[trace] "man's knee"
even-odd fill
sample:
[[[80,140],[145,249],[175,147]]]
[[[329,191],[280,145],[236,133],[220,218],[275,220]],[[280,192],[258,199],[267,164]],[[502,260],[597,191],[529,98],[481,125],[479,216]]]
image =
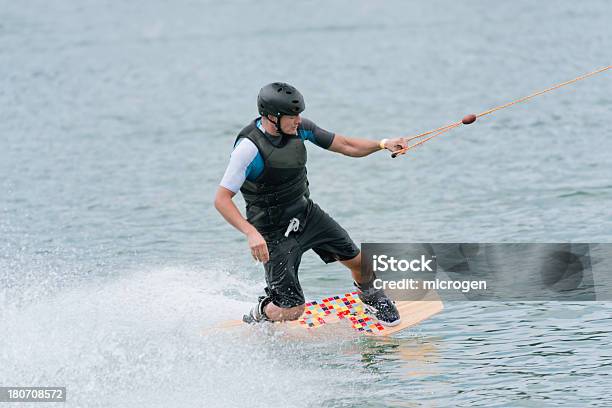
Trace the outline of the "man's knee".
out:
[[[303,304],[287,308],[279,307],[273,303],[267,305],[265,312],[268,319],[275,321],[287,321],[296,320],[300,318],[304,311],[305,305]]]
[[[286,318],[283,320],[296,320],[300,318],[303,313],[305,308],[305,304],[302,304],[288,309],[284,309],[284,311]]]

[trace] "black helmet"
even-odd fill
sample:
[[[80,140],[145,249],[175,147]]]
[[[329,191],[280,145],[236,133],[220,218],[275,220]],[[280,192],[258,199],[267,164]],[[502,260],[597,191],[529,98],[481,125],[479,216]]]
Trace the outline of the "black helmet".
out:
[[[304,111],[305,107],[304,99],[301,93],[294,87],[286,83],[279,82],[275,82],[262,87],[258,95],[257,102],[259,113],[263,116],[272,115],[278,117],[282,115],[297,115]]]

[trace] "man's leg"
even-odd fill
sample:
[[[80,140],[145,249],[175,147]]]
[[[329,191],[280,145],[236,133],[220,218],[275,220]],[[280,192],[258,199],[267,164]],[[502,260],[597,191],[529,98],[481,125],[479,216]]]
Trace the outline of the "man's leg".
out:
[[[362,277],[361,268],[361,251],[358,255],[351,259],[347,260],[339,261],[351,270],[352,276],[354,281],[359,284],[367,283],[368,279],[367,277]]]
[[[298,277],[298,271],[302,254],[302,249],[294,237],[279,236],[266,238],[270,254],[270,259],[264,266],[266,274],[266,280],[267,286],[266,290],[267,296],[261,297],[259,302],[243,320],[249,323],[258,322],[266,320],[277,321],[296,320],[302,315],[305,302],[303,292]]]
[[[354,280],[360,292],[358,297],[375,312],[376,316],[382,323],[390,326],[398,324],[400,319],[397,309],[393,303],[382,290],[377,290],[373,288],[374,275],[362,276],[361,269],[361,254],[359,249],[346,231],[330,216],[314,203],[307,219],[305,229],[301,235],[297,238],[304,250],[313,249],[325,263],[340,261],[350,269]]]

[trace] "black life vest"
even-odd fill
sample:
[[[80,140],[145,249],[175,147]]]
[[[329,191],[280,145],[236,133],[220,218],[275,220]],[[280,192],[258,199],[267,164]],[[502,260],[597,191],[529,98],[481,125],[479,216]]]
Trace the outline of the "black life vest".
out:
[[[304,211],[308,203],[309,192],[306,167],[307,153],[303,140],[297,135],[267,136],[256,125],[257,118],[242,130],[236,138],[235,145],[241,139],[246,138],[254,143],[263,159],[265,165],[262,172],[254,181],[246,180],[240,190],[246,202],[247,214],[247,220],[261,231],[283,228],[285,223],[292,217]],[[280,143],[276,146],[270,141],[268,137],[277,137],[282,138]]]

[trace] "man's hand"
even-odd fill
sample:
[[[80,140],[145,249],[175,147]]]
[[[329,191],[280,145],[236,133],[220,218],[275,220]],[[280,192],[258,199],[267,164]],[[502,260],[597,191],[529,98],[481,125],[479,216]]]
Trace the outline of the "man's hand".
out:
[[[247,234],[248,243],[253,257],[256,261],[260,261],[265,264],[269,261],[269,254],[267,245],[265,240],[261,234],[257,230],[253,228],[254,229]]]
[[[219,185],[215,198],[215,206],[217,209],[230,224],[247,236],[248,242],[253,258],[264,263],[268,262],[269,258],[269,253],[265,240],[255,227],[248,222],[241,214],[233,202],[232,199],[235,193]]]
[[[392,152],[393,153],[400,150],[408,147],[407,143],[406,138],[400,137],[402,138],[384,139],[384,148]]]

